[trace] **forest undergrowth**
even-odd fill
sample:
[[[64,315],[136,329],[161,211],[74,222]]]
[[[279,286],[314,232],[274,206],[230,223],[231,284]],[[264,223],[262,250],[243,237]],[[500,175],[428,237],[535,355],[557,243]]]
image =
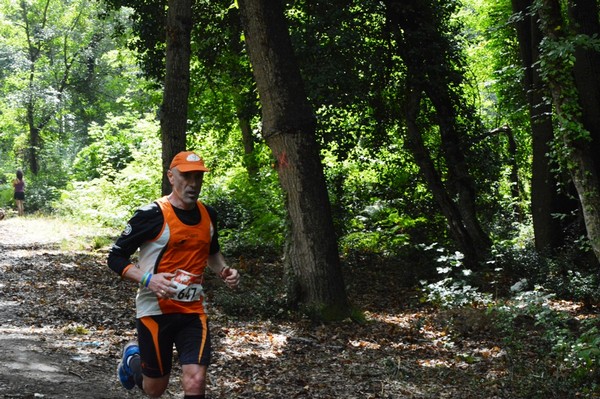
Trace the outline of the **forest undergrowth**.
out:
[[[423,300],[424,292],[406,270],[412,270],[406,259],[391,263],[359,258],[344,261],[344,277],[352,304],[365,315],[361,324],[350,320],[323,325],[284,308],[282,262],[246,254],[228,261],[242,271],[241,287],[231,291],[210,275],[207,280],[215,357],[209,371],[209,398],[600,398],[596,389],[599,342],[593,332],[597,322],[597,310],[532,291],[511,302],[496,300],[493,304],[440,307]],[[140,392],[122,390],[114,376],[122,345],[134,338],[133,302],[135,286],[118,278],[106,266],[106,254],[112,238],[110,234],[44,219],[29,217],[0,220],[0,350],[4,355],[0,365],[0,396],[6,398],[142,398]],[[182,398],[179,382],[180,370],[175,366],[170,387],[164,398]],[[25,348],[16,353],[14,347]]]

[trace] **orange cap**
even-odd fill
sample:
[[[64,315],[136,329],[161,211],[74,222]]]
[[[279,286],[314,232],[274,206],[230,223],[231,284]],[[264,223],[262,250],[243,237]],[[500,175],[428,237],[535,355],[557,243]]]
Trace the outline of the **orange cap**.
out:
[[[195,171],[208,172],[209,170],[205,165],[203,159],[195,153],[191,151],[184,151],[177,154],[173,159],[170,165],[170,169],[177,168],[181,172],[188,172]]]

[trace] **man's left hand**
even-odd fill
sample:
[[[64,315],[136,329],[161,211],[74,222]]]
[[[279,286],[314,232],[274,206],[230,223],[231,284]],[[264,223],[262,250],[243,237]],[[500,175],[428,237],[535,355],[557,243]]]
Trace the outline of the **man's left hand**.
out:
[[[227,285],[230,288],[234,288],[238,286],[240,281],[240,276],[239,272],[235,269],[227,267],[220,274],[220,275],[223,280]]]

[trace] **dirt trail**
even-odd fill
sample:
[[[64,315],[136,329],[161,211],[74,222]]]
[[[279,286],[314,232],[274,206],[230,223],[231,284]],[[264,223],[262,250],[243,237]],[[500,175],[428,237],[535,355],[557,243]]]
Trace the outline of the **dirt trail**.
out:
[[[360,325],[349,321],[320,326],[280,308],[281,264],[239,258],[230,261],[242,271],[242,283],[238,290],[230,291],[216,278],[206,277],[214,356],[209,372],[208,395],[211,399],[255,398],[260,399],[348,399],[531,398],[530,391],[522,390],[520,378],[514,378],[516,360],[508,357],[499,337],[491,331],[485,313],[460,314],[456,319],[460,324],[449,324],[449,316],[420,305],[413,292],[401,286],[403,276],[392,273],[403,270],[365,261],[345,267],[344,276],[353,304],[363,311],[368,322]],[[118,278],[105,266],[106,249],[93,250],[94,237],[106,233],[41,219],[12,217],[0,221],[0,398],[143,398],[139,390],[125,391],[116,380],[115,372],[122,346],[134,337],[134,285]],[[169,388],[163,398],[182,398],[178,369],[174,367]],[[582,397],[556,392],[555,398]]]
[[[99,266],[101,255],[96,259],[88,254],[60,250],[61,243],[72,240],[75,235],[94,234],[90,231],[67,229],[59,224],[41,219],[11,218],[0,222],[0,398],[111,398],[134,397],[123,392],[118,385],[114,376],[118,340],[99,329],[91,329],[77,322],[73,312],[78,296],[77,291],[82,289],[73,277],[91,267]]]

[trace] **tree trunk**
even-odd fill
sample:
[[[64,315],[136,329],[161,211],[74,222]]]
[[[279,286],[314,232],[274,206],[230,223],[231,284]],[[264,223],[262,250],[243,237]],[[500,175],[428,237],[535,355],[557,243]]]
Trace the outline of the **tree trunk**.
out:
[[[587,48],[578,47],[576,50],[576,61],[574,67],[574,74],[576,86],[579,93],[580,102],[582,110],[582,122],[586,129],[591,134],[591,154],[600,154],[600,109],[600,71],[597,66],[600,65],[600,55],[596,50]],[[596,0],[579,0],[575,3],[569,1],[569,13],[576,26],[576,34],[584,34],[591,37],[600,35],[599,9]],[[600,162],[596,162],[596,173],[600,173]]]
[[[246,62],[237,61],[230,69],[234,94],[233,99],[238,121],[238,125],[242,134],[242,142],[244,149],[244,155],[243,162],[248,174],[251,178],[255,178],[258,174],[259,168],[257,157],[254,151],[255,145],[255,138],[252,131],[251,121],[258,115],[258,111],[256,91],[252,90],[254,83],[252,79],[252,73]],[[237,9],[238,12],[230,12],[230,19],[228,23],[231,33],[229,40],[229,50],[233,54],[240,55],[244,53],[244,47],[241,39],[243,35],[239,12]]]
[[[478,268],[477,261],[479,257],[477,249],[469,233],[463,223],[463,219],[461,213],[452,199],[449,195],[439,174],[436,169],[423,140],[417,121],[420,108],[421,95],[418,91],[410,90],[407,96],[407,101],[406,118],[408,139],[406,144],[413,156],[428,187],[440,209],[447,221],[450,232],[464,256],[466,266],[470,268]]]
[[[519,166],[517,161],[518,151],[518,146],[513,132],[510,126],[505,125],[488,132],[491,134],[503,134],[506,136],[508,143],[507,147],[508,163],[510,167],[510,188],[513,205],[513,211],[519,221],[523,221],[523,217],[525,213],[521,205],[521,201],[523,197],[523,187],[519,175]]]
[[[505,130],[508,142],[508,148],[509,164],[511,168],[510,178],[511,190],[511,196],[514,203],[514,211],[517,216],[519,221],[523,221],[523,210],[521,206],[521,201],[523,189],[519,177],[519,169],[517,159],[518,147],[512,130],[508,125]]]
[[[475,184],[470,174],[463,151],[465,147],[461,142],[461,133],[465,135],[458,123],[458,116],[455,112],[456,103],[448,91],[448,82],[437,80],[426,84],[424,89],[434,105],[437,114],[446,166],[448,170],[448,180],[447,184],[456,195],[459,212],[462,216],[464,226],[473,241],[477,260],[484,260],[489,254],[492,242],[488,235],[484,231],[477,217],[476,196]]]
[[[27,157],[30,170],[33,175],[37,175],[39,173],[38,152],[41,145],[41,139],[39,130],[36,126],[29,125],[29,147],[27,153]],[[29,120],[29,114],[28,117]]]
[[[595,182],[599,185],[600,173],[600,161],[597,156],[600,152],[600,108],[600,72],[597,67],[600,63],[600,54],[594,49],[580,47],[576,49],[576,61],[574,67],[574,76],[582,111],[582,124],[590,134],[591,142],[586,148],[586,164],[595,171]],[[575,2],[569,2],[569,13],[576,26],[576,34],[584,34],[591,37],[600,35],[600,22],[598,18],[599,12],[598,5],[595,0],[579,0]],[[593,215],[594,209],[588,206],[583,208],[584,219],[587,212],[589,219],[599,216]],[[594,178],[586,174],[577,180],[583,181]],[[586,223],[586,229],[594,228]],[[594,235],[600,234],[598,230]],[[600,186],[595,188],[600,191]],[[595,226],[596,230],[600,226]]]
[[[40,166],[38,156],[43,144],[41,133],[41,128],[37,125],[36,114],[40,113],[36,106],[36,88],[37,64],[44,43],[40,41],[39,35],[35,35],[36,26],[31,23],[28,15],[30,10],[27,3],[21,1],[20,5],[23,24],[28,43],[28,56],[29,66],[28,91],[26,107],[26,116],[29,132],[27,156],[30,172],[34,175],[39,174]],[[42,8],[45,15],[50,5],[50,0],[48,0]],[[39,28],[36,28],[41,30],[45,28],[46,19]]]
[[[285,194],[290,226],[285,256],[285,265],[288,278],[288,293],[293,305],[300,305],[310,314],[321,320],[338,320],[350,316],[350,309],[342,276],[337,244],[324,175],[315,135],[316,121],[306,97],[301,76],[293,51],[285,20],[282,3],[278,0],[238,0],[249,56],[252,65],[262,107],[263,129],[262,134],[277,160],[277,170],[281,185]]]
[[[577,190],[589,241],[596,257],[600,262],[600,183],[596,161],[597,155],[591,152],[592,147],[590,143],[593,139],[592,135],[585,129],[584,122],[581,95],[577,90],[575,80],[574,70],[568,57],[558,59],[549,54],[543,54],[546,58],[547,77],[561,127],[560,139],[562,144],[560,163],[569,171]],[[569,40],[560,11],[560,4],[555,0],[542,0],[542,6],[539,10],[541,28],[550,42],[547,51],[552,52],[551,46],[560,40]]]
[[[467,262],[473,267],[488,256],[491,246],[491,240],[481,227],[476,210],[476,193],[474,181],[467,166],[465,152],[467,147],[463,142],[467,124],[459,122],[460,119],[470,120],[472,113],[461,103],[459,87],[462,79],[462,72],[458,66],[451,65],[449,59],[453,50],[452,45],[442,33],[442,22],[436,18],[433,2],[420,0],[405,1],[393,0],[385,0],[387,14],[397,39],[398,51],[406,65],[409,82],[412,91],[426,94],[435,109],[440,134],[441,146],[447,170],[447,178],[445,184],[435,186],[447,191],[444,195],[434,195],[440,208],[448,220],[453,235],[464,254]],[[459,212],[459,216],[449,212],[448,204],[442,197],[455,198],[456,203],[452,206]],[[442,175],[438,170],[435,174],[439,180]],[[430,189],[434,189],[430,181]]]
[[[566,231],[566,225],[575,223],[573,214],[577,209],[577,203],[569,199],[565,190],[559,190],[559,182],[553,169],[552,161],[548,155],[551,151],[550,145],[554,137],[554,131],[552,119],[552,105],[546,100],[547,90],[544,86],[538,69],[535,65],[539,62],[539,48],[542,38],[542,34],[536,23],[537,16],[531,14],[532,0],[512,0],[512,11],[520,17],[516,19],[515,26],[519,44],[519,49],[524,70],[524,84],[529,107],[532,138],[532,156],[531,207],[536,249],[541,252],[552,252],[565,245]],[[563,218],[556,218],[557,214],[567,215]]]
[[[193,0],[168,0],[166,35],[166,68],[163,101],[160,116],[162,147],[162,155],[163,171],[168,170],[171,160],[177,153],[186,149],[186,138],[188,111],[188,102],[190,79],[191,31],[193,23],[192,14]],[[162,192],[165,195],[171,192],[171,187],[165,172],[163,173]]]
[[[242,140],[244,148],[244,166],[245,166],[249,176],[254,177],[258,174],[259,167],[254,152],[254,138],[252,132],[250,121],[248,118],[242,115],[238,114],[238,124],[240,128],[242,135]]]

